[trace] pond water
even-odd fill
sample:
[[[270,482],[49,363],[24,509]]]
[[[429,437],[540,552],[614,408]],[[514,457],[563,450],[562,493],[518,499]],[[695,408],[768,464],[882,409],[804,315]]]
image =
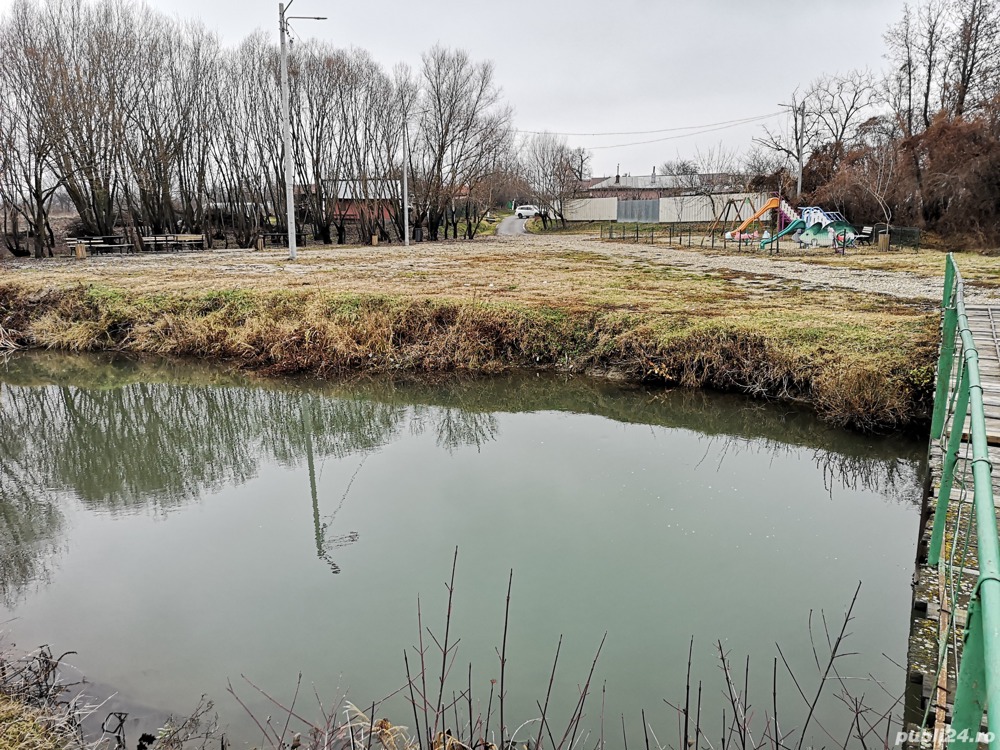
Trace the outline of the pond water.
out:
[[[259,742],[259,734],[225,688],[229,679],[255,712],[275,713],[240,675],[288,701],[302,672],[302,713],[317,713],[312,690],[366,707],[406,685],[403,651],[418,642],[418,597],[424,627],[443,636],[452,558],[459,549],[450,640],[459,639],[452,675],[454,691],[465,689],[471,662],[474,697],[485,713],[503,632],[508,576],[514,571],[507,650],[508,725],[538,715],[557,644],[563,640],[552,703],[556,723],[566,720],[605,632],[585,724],[596,733],[605,685],[604,716],[620,737],[622,712],[631,726],[645,707],[649,722],[676,739],[676,715],[662,700],[683,700],[689,641],[694,636],[694,680],[705,680],[705,721],[719,737],[723,684],[716,654],[719,639],[739,669],[751,654],[751,699],[768,705],[776,641],[804,683],[817,683],[807,624],[822,608],[836,625],[862,581],[843,673],[903,691],[905,655],[924,445],[904,438],[868,438],[829,428],[807,413],[716,394],[653,391],[582,378],[522,375],[485,380],[403,383],[385,379],[339,383],[263,382],[189,364],[34,353],[10,357],[0,368],[0,611],[8,645],[77,651],[68,660],[91,680],[90,693],[117,691],[109,707],[126,706],[138,723],[191,710],[202,693],[211,697],[234,742]],[[412,711],[398,694],[379,710],[412,727]],[[799,700],[786,676],[779,686],[791,706]],[[881,693],[869,682],[858,692]]]

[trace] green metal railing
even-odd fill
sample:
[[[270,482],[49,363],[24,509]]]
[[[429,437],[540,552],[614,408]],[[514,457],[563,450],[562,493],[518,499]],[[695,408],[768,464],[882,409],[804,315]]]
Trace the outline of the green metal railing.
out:
[[[971,532],[973,523],[976,537],[979,575],[968,609],[951,725],[954,745],[977,746],[984,711],[988,708],[987,728],[990,750],[1000,750],[1000,548],[989,458],[979,357],[970,327],[964,298],[965,286],[953,256],[948,254],[943,299],[942,339],[931,433],[932,440],[939,442],[949,426],[928,559],[929,565],[949,568],[948,573],[953,573],[956,545],[958,541],[957,524],[950,557],[942,559],[948,509],[964,439],[970,438],[971,452],[965,463],[966,470],[971,465],[974,517],[969,519]],[[968,483],[959,478],[963,491],[967,491]],[[941,649],[947,648],[947,635]]]

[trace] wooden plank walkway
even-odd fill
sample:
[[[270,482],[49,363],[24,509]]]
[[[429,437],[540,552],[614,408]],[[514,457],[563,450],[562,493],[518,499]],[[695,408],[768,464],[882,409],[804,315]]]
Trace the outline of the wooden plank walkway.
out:
[[[956,682],[956,657],[960,658],[968,603],[979,576],[975,530],[971,462],[971,446],[968,441],[968,419],[963,430],[963,441],[948,509],[942,561],[949,563],[950,573],[927,565],[927,557],[941,477],[947,429],[941,442],[932,443],[929,450],[929,478],[925,487],[915,574],[907,664],[907,686],[905,702],[906,730],[942,729],[950,723]],[[990,459],[996,468],[993,473],[994,504],[1000,507],[1000,307],[970,307],[967,311],[978,354],[983,388]],[[946,633],[948,644],[941,660],[939,643]],[[943,732],[937,732],[934,747],[939,747]]]

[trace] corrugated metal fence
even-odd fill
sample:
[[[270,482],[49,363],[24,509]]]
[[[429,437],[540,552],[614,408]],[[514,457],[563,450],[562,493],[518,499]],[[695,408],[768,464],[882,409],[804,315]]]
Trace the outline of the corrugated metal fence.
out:
[[[567,202],[566,219],[570,221],[616,221],[618,199],[614,197],[598,198],[571,200]]]
[[[617,204],[617,223],[655,223],[659,221],[660,204],[659,200],[619,200]]]

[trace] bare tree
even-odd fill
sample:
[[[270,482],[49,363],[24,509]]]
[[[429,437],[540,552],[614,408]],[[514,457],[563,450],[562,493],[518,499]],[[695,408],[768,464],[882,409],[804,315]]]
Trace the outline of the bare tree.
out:
[[[426,218],[431,239],[437,239],[439,227],[446,222],[453,230],[457,230],[456,198],[473,187],[473,183],[490,174],[493,153],[511,148],[513,133],[511,124],[512,110],[502,101],[499,87],[495,84],[493,64],[489,62],[474,63],[465,52],[436,46],[423,55],[422,84],[418,120],[418,131],[413,141],[412,157],[415,173],[414,187],[418,220]]]
[[[874,104],[876,92],[874,83],[875,78],[869,69],[851,71],[844,75],[831,76],[826,74],[813,82],[805,97],[807,106],[811,108],[817,124],[817,137],[821,142],[830,141],[845,150],[852,143],[856,128]]]
[[[720,208],[718,197],[722,194],[745,190],[747,181],[737,152],[721,143],[712,146],[697,148],[693,159],[685,159],[678,157],[674,160],[664,162],[661,169],[666,176],[670,178],[670,186],[678,192],[676,198],[682,221],[684,208],[690,199],[705,199],[710,204],[713,215],[717,215]]]
[[[916,28],[916,44],[922,79],[921,115],[923,128],[929,127],[932,115],[938,108],[934,104],[936,92],[940,91],[940,81],[943,63],[945,28],[945,16],[947,8],[947,0],[927,0],[918,8],[918,24]]]
[[[577,168],[581,156],[578,150],[568,148],[565,138],[547,132],[528,137],[522,146],[521,155],[522,168],[526,181],[539,204],[543,225],[547,227],[550,216],[554,216],[565,226],[566,203],[578,193],[580,173]]]
[[[847,152],[837,173],[819,192],[819,198],[832,202],[842,208],[849,208],[854,213],[862,213],[871,217],[876,210],[887,226],[892,222],[894,214],[892,203],[893,192],[897,190],[899,153],[897,139],[898,130],[893,116],[872,117],[860,125],[855,147]]]
[[[886,55],[891,67],[884,76],[883,83],[884,99],[895,115],[905,137],[913,136],[915,120],[915,97],[917,93],[917,53],[915,44],[914,19],[912,8],[908,5],[904,5],[902,18],[884,33],[883,39],[888,49]]]
[[[1000,28],[1000,8],[994,0],[956,0],[951,10],[954,28],[949,40],[951,68],[948,78],[946,97],[953,117],[962,117],[971,109],[976,109],[985,101],[997,93],[998,55],[996,41]]]
[[[569,164],[577,181],[582,182],[588,179],[592,176],[592,153],[584,147],[578,147],[570,150],[569,157]]]
[[[15,255],[35,254],[36,259],[51,255],[54,240],[49,221],[49,206],[60,184],[49,167],[54,148],[53,134],[45,119],[43,80],[39,80],[40,67],[38,59],[39,52],[32,44],[32,8],[24,4],[17,4],[8,25],[0,31],[0,57],[7,63],[0,68],[0,208],[3,212],[5,228],[4,236],[6,247]],[[25,236],[31,239],[31,248],[21,243],[20,220],[25,222]]]
[[[797,90],[792,93],[790,104],[780,105],[788,111],[788,120],[783,130],[773,130],[765,126],[764,130],[765,136],[753,139],[755,143],[784,156],[795,166],[797,176],[796,197],[800,197],[802,193],[802,177],[805,161],[816,142],[819,124],[814,111],[808,108],[804,97]]]
[[[230,229],[241,246],[252,246],[262,231],[270,227],[270,216],[275,214],[277,196],[284,197],[281,163],[282,145],[277,120],[272,117],[261,117],[261,111],[278,111],[277,52],[259,32],[247,38],[224,58],[218,77],[217,103],[218,131],[210,146],[208,177],[206,181],[210,207],[209,220],[212,225]]]

